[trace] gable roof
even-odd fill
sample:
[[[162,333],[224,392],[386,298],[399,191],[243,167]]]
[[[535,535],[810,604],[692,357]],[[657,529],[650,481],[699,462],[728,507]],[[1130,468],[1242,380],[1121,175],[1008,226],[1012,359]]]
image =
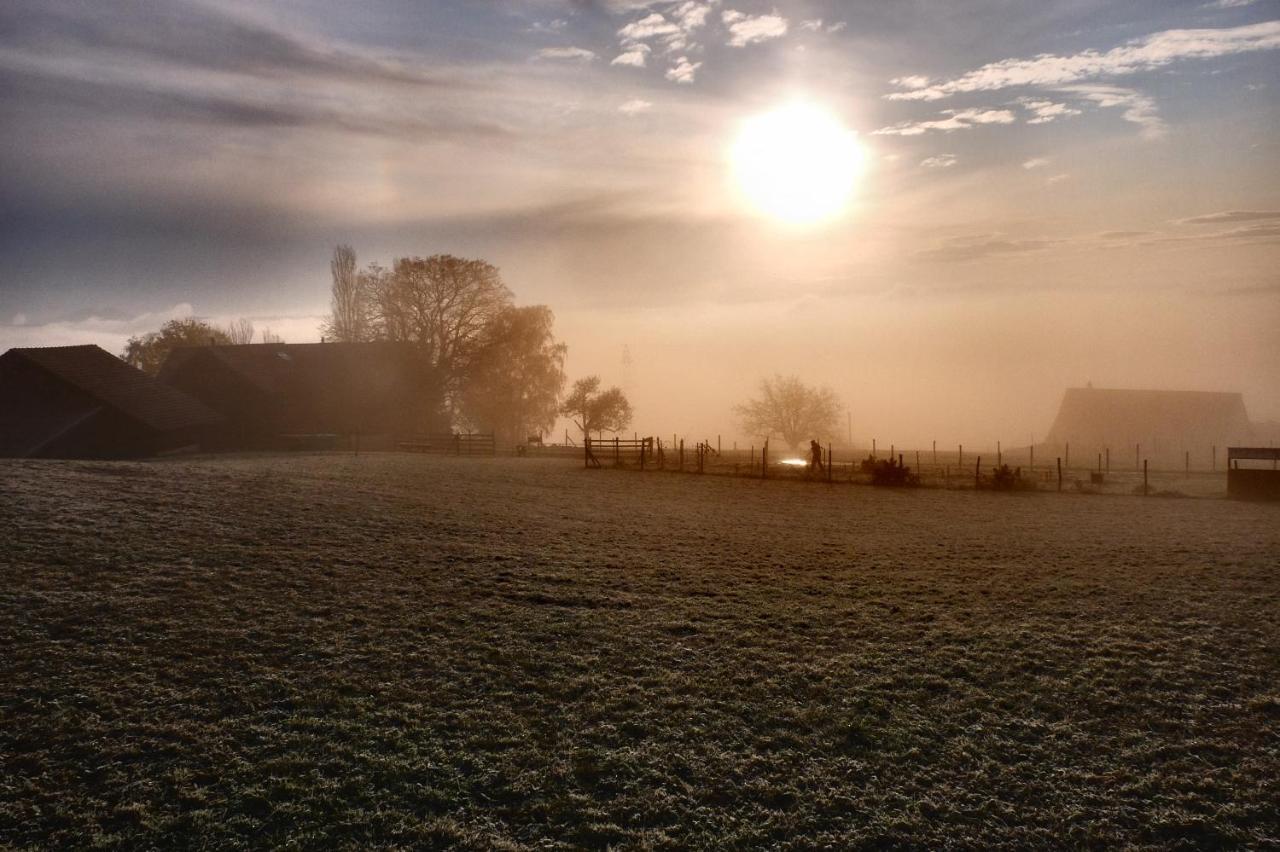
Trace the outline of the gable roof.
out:
[[[0,358],[22,360],[81,392],[106,407],[113,409],[146,427],[160,432],[210,424],[219,420],[219,416],[197,400],[180,391],[165,385],[95,345],[11,349]]]
[[[1251,428],[1241,393],[1223,392],[1113,389],[1087,388],[1068,388],[1065,393],[1057,416],[1047,438],[1049,442],[1073,441],[1147,441],[1154,437],[1178,440],[1236,440],[1250,434]]]

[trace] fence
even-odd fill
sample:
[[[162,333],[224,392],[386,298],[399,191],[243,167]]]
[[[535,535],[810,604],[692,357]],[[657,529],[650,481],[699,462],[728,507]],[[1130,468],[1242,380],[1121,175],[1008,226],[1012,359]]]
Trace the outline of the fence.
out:
[[[398,447],[405,451],[465,456],[476,455],[496,455],[496,443],[494,434],[464,433],[441,433],[430,435],[423,435],[399,442]]]

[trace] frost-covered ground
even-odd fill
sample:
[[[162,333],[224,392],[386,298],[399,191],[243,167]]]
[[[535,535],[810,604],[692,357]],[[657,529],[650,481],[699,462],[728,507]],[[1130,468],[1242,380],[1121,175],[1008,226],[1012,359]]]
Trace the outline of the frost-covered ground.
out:
[[[1280,507],[1207,500],[930,490],[895,492],[857,486],[583,469],[563,460],[301,455],[117,463],[0,463],[0,846],[180,846],[762,847],[1115,845],[1262,846],[1280,841]]]

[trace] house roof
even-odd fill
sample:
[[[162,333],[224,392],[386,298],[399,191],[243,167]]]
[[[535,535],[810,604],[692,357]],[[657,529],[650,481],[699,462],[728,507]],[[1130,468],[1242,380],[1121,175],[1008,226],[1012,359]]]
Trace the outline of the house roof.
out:
[[[11,349],[0,358],[23,360],[80,391],[102,405],[115,410],[145,426],[158,431],[165,431],[209,424],[221,419],[218,415],[197,400],[180,391],[165,385],[95,345]]]

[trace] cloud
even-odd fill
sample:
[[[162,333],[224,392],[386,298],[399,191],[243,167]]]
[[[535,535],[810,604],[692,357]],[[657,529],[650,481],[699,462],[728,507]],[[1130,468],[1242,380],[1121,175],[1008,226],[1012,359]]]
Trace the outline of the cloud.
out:
[[[822,19],[801,20],[800,26],[802,30],[813,32],[821,31],[824,23]]]
[[[631,99],[618,106],[618,111],[626,115],[631,116],[637,115],[648,111],[652,108],[653,104],[649,101],[641,99]]]
[[[704,26],[717,0],[686,0],[666,7],[666,14],[648,8],[650,4],[641,4],[641,11],[647,13],[617,30],[621,52],[610,64],[640,68],[645,67],[655,44],[667,55],[673,57],[665,75],[668,80],[681,83],[691,83],[700,63],[692,63],[686,58],[688,53],[700,47],[693,36]]]
[[[1050,160],[1047,158],[1040,157],[1042,158],[1032,158],[1027,160],[1022,163],[1022,168],[1029,170],[1039,168],[1049,164]]]
[[[1152,235],[1153,232],[1140,230],[1120,230],[1100,233],[1097,238],[1108,241],[1125,241]]]
[[[993,235],[989,236],[955,238],[945,241],[941,246],[917,252],[916,257],[932,261],[967,261],[1000,256],[1018,256],[1044,251],[1063,241],[1052,239],[1006,239]]]
[[[647,57],[651,51],[648,45],[642,44],[635,44],[622,53],[617,56],[611,61],[611,65],[629,66],[633,67],[642,68],[646,66]]]
[[[550,47],[539,50],[536,55],[537,59],[556,60],[562,60],[578,62],[591,62],[597,58],[597,54],[591,50],[574,46]]]
[[[1090,50],[1067,56],[1044,54],[1028,59],[1007,59],[987,64],[953,79],[921,86],[909,86],[907,91],[888,93],[884,97],[890,100],[938,100],[962,93],[997,90],[1025,86],[1054,87],[1105,77],[1125,75],[1154,69],[1182,60],[1211,58],[1280,47],[1280,20],[1233,28],[1168,30],[1137,39],[1105,52]]]
[[[1052,175],[1045,179],[1045,184],[1051,186],[1066,180],[1069,178],[1069,174],[1063,173]]]
[[[751,16],[735,10],[727,9],[722,12],[721,17],[729,32],[728,46],[738,48],[782,37],[788,32],[788,20],[776,14]]]
[[[1177,220],[1175,224],[1186,225],[1219,224],[1227,223],[1261,221],[1280,220],[1280,211],[1223,211]]]
[[[840,21],[831,24],[826,28],[826,32],[830,34],[837,33],[847,28],[847,21]]]
[[[1016,102],[1032,113],[1032,117],[1027,120],[1027,124],[1042,124],[1051,122],[1059,118],[1080,115],[1083,111],[1071,107],[1064,103],[1058,103],[1048,100],[1039,100],[1027,98],[1021,98]]]
[[[1157,107],[1153,99],[1132,89],[1096,84],[1074,86],[1063,87],[1062,91],[1074,94],[1103,108],[1122,108],[1124,120],[1140,125],[1142,137],[1149,139],[1159,139],[1167,133],[1167,126],[1159,115]]]
[[[949,132],[986,124],[1009,124],[1015,122],[1015,116],[1011,111],[1002,109],[998,110],[968,109],[964,110],[944,110],[942,114],[948,117],[942,119],[914,122],[904,122],[872,131],[874,135],[916,136],[932,131]]]
[[[1258,0],[1215,0],[1215,2],[1204,4],[1203,8],[1217,8],[1221,9],[1246,7],[1254,4]]]
[[[953,166],[959,159],[953,154],[939,154],[941,155],[932,156],[921,161],[920,166],[927,168],[948,168]]]
[[[681,55],[665,74],[666,79],[680,84],[690,84],[694,81],[697,70],[702,66],[702,62],[692,62],[686,57]]]
[[[921,89],[928,86],[931,81],[929,77],[920,75],[911,75],[890,79],[890,84],[898,88],[911,89]]]

